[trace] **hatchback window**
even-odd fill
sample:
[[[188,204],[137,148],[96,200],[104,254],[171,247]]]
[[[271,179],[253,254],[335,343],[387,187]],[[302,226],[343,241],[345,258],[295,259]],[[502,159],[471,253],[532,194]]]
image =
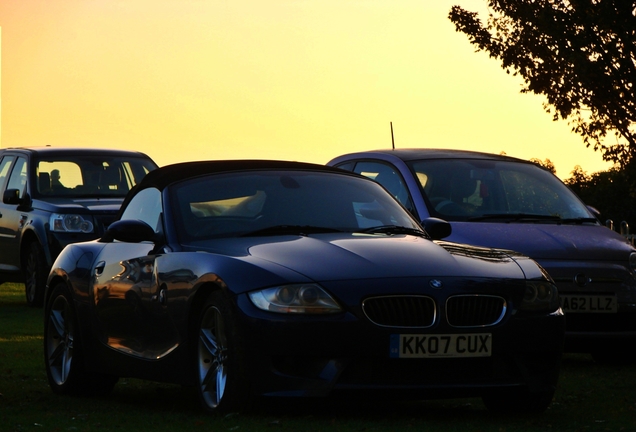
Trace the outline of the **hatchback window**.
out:
[[[572,219],[593,217],[578,197],[557,178],[546,170],[531,164],[502,161],[493,161],[461,159],[433,160],[415,161],[409,165],[419,179],[431,214],[449,220],[476,220],[483,218],[510,215],[521,215]]]
[[[416,214],[415,209],[402,176],[389,164],[379,162],[361,161],[356,164],[354,171],[359,174],[372,179],[379,183],[395,198],[408,210],[413,214]]]

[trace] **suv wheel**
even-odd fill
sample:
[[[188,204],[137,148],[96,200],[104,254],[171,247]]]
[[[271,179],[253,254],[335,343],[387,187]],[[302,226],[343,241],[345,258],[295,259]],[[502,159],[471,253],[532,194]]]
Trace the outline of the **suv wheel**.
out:
[[[36,242],[31,242],[28,246],[25,267],[25,291],[27,304],[32,307],[38,307],[42,306],[47,275],[47,270],[45,262],[44,252],[41,246]]]

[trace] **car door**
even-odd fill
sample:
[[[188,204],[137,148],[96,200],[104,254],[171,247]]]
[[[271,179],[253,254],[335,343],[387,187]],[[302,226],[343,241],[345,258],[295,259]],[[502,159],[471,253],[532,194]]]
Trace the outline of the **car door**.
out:
[[[173,350],[179,343],[178,332],[170,316],[166,288],[159,285],[157,270],[158,260],[170,260],[171,254],[156,254],[153,250],[155,245],[150,242],[131,243],[115,241],[107,244],[96,258],[92,286],[98,328],[97,332],[102,342],[114,349],[134,356],[150,359],[157,359]],[[157,234],[161,235],[161,196],[157,189],[144,189],[130,202],[121,219],[138,219],[152,225]]]
[[[5,271],[18,271],[20,267],[19,256],[19,251],[21,234],[28,217],[27,211],[15,202],[7,202],[3,199],[0,205],[0,268]],[[0,163],[0,184],[2,184],[3,197],[6,190],[13,189],[18,191],[17,198],[21,200],[26,192],[27,170],[27,159],[24,157],[6,156]]]

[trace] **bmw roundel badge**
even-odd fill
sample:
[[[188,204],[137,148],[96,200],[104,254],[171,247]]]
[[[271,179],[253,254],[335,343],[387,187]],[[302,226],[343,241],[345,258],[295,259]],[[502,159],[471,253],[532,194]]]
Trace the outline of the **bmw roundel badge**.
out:
[[[432,279],[429,283],[430,286],[435,289],[441,289],[442,287],[442,283],[441,281],[436,279]]]

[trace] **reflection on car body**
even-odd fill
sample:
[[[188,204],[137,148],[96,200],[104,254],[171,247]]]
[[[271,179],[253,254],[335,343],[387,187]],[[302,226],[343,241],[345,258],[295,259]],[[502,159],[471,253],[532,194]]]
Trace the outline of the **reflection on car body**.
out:
[[[120,220],[112,224],[100,240],[69,245],[57,259],[48,280],[44,345],[48,380],[55,393],[108,393],[122,375],[195,386],[204,409],[221,412],[247,406],[258,397],[321,397],[349,392],[419,398],[481,396],[491,410],[537,412],[546,409],[554,395],[563,343],[564,319],[558,303],[558,292],[548,275],[531,259],[512,252],[432,241],[415,219],[375,182],[337,169],[309,164],[274,161],[223,161],[176,164],[149,173],[123,204]]]
[[[364,175],[378,181],[419,220],[426,225],[437,218],[449,221],[453,231],[445,239],[456,242],[518,251],[534,259],[548,271],[558,286],[563,309],[567,315],[566,350],[573,352],[589,352],[598,360],[624,360],[633,358],[636,339],[636,250],[624,237],[600,224],[593,209],[586,207],[572,191],[550,172],[532,163],[505,156],[463,151],[427,149],[398,149],[353,153],[337,157],[327,164]]]

